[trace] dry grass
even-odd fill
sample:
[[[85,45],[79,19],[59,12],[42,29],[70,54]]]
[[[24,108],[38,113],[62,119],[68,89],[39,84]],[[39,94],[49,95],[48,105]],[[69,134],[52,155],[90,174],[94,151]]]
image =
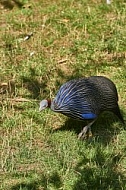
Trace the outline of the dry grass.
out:
[[[0,169],[1,189],[19,190],[37,190],[42,189],[46,190],[61,189],[79,190],[83,189],[94,190],[100,189],[115,190],[115,189],[122,190],[126,189],[126,161],[126,144],[125,137],[126,133],[123,126],[113,115],[107,114],[102,115],[94,125],[93,128],[94,138],[90,141],[82,142],[77,139],[77,135],[84,124],[80,122],[74,121],[74,122],[59,114],[53,113],[49,110],[39,113],[38,106],[39,101],[44,98],[54,97],[61,84],[73,78],[94,75],[100,75],[107,76],[115,82],[119,93],[119,102],[124,118],[126,117],[126,71],[125,24],[125,3],[123,0],[119,1],[113,1],[111,5],[107,5],[102,1],[81,1],[57,0],[39,1],[13,0],[9,1],[3,0],[0,3],[0,59],[0,132],[1,136],[0,143],[1,165]]]

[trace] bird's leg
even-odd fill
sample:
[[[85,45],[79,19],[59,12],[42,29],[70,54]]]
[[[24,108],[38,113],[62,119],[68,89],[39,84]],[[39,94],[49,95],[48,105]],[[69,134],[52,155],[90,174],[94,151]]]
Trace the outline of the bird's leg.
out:
[[[92,135],[91,129],[91,125],[96,121],[96,119],[94,120],[84,127],[80,133],[79,132],[78,139],[84,139],[88,134],[88,137],[91,137]]]

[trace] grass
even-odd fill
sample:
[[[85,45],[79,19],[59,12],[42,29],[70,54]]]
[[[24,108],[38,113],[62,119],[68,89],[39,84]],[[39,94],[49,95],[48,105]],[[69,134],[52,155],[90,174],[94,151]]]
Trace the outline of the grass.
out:
[[[106,76],[113,80],[117,87],[119,95],[119,103],[124,119],[126,120],[126,61],[125,33],[126,29],[125,24],[125,11],[126,5],[124,0],[114,1],[108,6],[105,1],[95,0],[86,1],[80,0],[76,1],[64,0],[43,1],[23,0],[0,1],[0,42],[0,99],[0,132],[1,136],[0,143],[1,148],[0,187],[1,190],[52,190],[60,189],[67,190],[126,190],[126,132],[123,126],[114,115],[106,113],[99,118],[92,128],[94,136],[91,140],[81,141],[77,139],[77,135],[80,131],[84,124],[82,122],[74,121],[59,114],[54,113],[50,110],[46,110],[41,113],[38,112],[39,100],[47,98],[53,98],[61,85],[70,79],[93,75],[101,75]],[[28,34],[30,39],[25,40]]]

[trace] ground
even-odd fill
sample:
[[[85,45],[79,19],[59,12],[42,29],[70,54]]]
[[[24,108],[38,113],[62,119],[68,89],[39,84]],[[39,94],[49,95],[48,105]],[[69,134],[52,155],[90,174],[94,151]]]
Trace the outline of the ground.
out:
[[[48,98],[54,98],[60,86],[65,82],[71,79],[76,78],[94,75],[102,75],[108,77],[116,84],[119,96],[119,105],[125,121],[126,119],[126,56],[125,35],[126,27],[125,23],[126,13],[126,4],[124,0],[116,1],[111,1],[111,4],[107,5],[105,0],[71,0],[48,0],[44,1],[36,0],[0,0],[0,7],[0,91],[0,153],[1,157],[0,178],[1,182],[0,187],[1,190],[53,190],[61,189],[66,190],[116,190],[126,190],[126,142],[125,138],[126,134],[125,127],[113,114],[109,113],[102,114],[92,127],[93,137],[84,141],[79,140],[77,136],[86,122],[82,122],[74,121],[62,115],[55,113],[48,109],[40,113],[38,110],[40,100]]]

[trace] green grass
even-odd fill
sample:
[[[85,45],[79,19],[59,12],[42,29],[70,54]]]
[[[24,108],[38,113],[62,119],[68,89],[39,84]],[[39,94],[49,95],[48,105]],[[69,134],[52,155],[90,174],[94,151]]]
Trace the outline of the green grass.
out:
[[[85,0],[54,0],[42,1],[24,0],[20,1],[13,0],[0,2],[0,69],[0,147],[1,162],[0,173],[0,190],[7,190],[74,190],[126,190],[126,132],[123,126],[113,114],[107,113],[103,114],[92,127],[93,134],[93,138],[85,141],[81,141],[77,139],[77,135],[81,130],[85,123],[72,120],[62,115],[54,113],[47,109],[39,114],[39,100],[47,98],[53,98],[61,85],[70,79],[93,75],[101,75],[106,76],[113,80],[117,87],[119,95],[119,104],[124,118],[126,121],[126,58],[125,33],[126,29],[125,20],[125,15],[126,5],[124,0],[114,1],[108,6],[105,1]],[[34,34],[28,40],[24,40],[27,35],[32,32]]]

